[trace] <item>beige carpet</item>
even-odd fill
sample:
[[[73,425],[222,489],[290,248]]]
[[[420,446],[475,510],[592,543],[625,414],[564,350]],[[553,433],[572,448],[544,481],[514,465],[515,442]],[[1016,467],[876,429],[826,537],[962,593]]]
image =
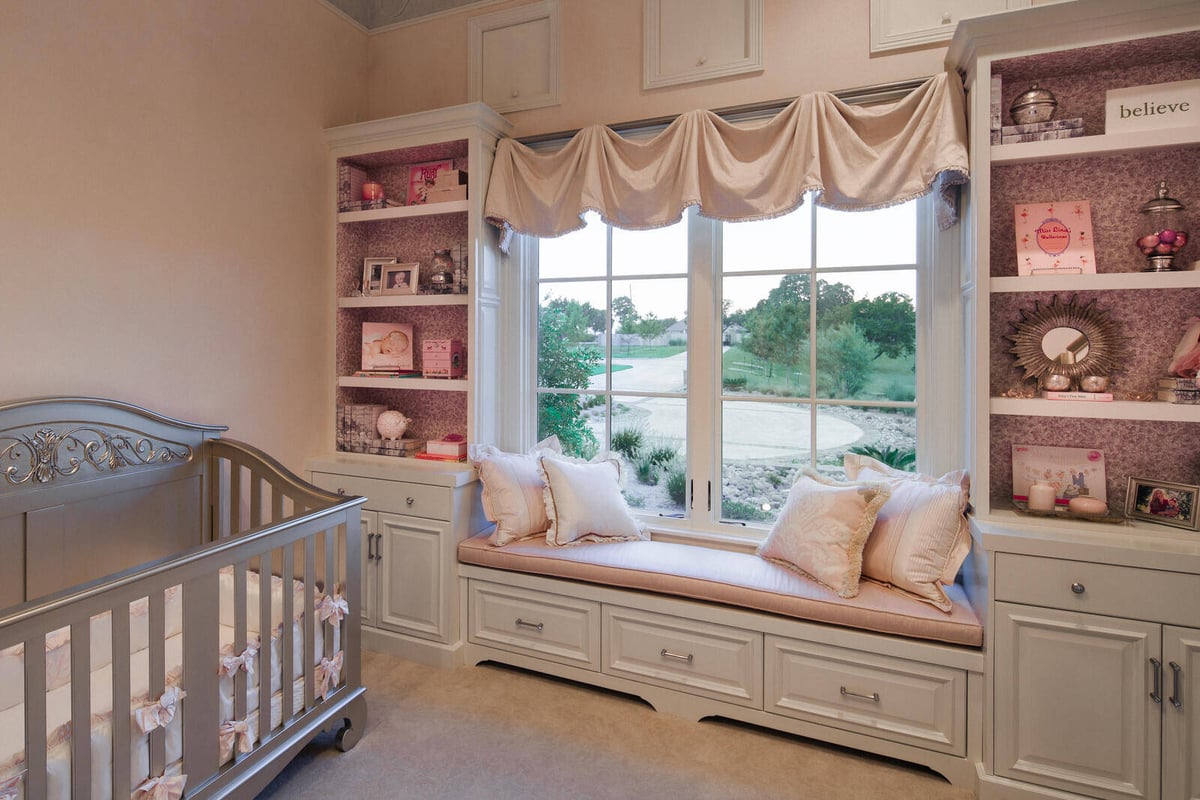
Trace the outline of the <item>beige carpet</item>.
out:
[[[416,798],[432,800],[474,798],[494,800],[667,798],[673,800],[806,798],[964,800],[973,796],[925,769],[734,723],[706,721],[697,723],[660,714],[639,700],[492,664],[444,671],[367,651],[364,655],[364,673],[370,718],[367,731],[355,749],[343,754],[333,747],[331,734],[318,737],[259,797],[286,800],[348,800],[360,798]]]

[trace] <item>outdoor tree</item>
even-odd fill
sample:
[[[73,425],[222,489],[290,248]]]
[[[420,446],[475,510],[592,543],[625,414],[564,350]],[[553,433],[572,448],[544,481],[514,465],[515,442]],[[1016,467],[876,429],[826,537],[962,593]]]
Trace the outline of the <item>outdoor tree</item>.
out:
[[[545,388],[586,389],[593,371],[602,358],[600,351],[593,346],[572,344],[566,337],[567,319],[564,310],[543,306],[539,315],[538,385]],[[557,435],[564,451],[573,456],[590,458],[598,449],[598,442],[583,417],[578,394],[538,394],[538,438],[543,439],[553,434]]]
[[[649,344],[664,335],[669,326],[675,321],[671,319],[659,319],[653,313],[649,313],[632,324],[633,332],[641,337],[643,344]]]
[[[886,356],[894,358],[916,353],[916,315],[912,299],[905,294],[889,292],[872,299],[858,301],[854,306],[853,321],[875,348],[875,358]]]
[[[807,309],[796,305],[781,304],[757,310],[749,319],[749,331],[743,346],[752,354],[765,362],[768,378],[774,377],[774,367],[793,367],[799,364],[808,338],[808,320]]]
[[[603,309],[596,309],[588,303],[566,298],[547,297],[544,301],[543,312],[550,311],[558,315],[561,320],[562,334],[569,342],[584,342],[593,340],[597,334],[603,333],[605,329],[605,315]]]
[[[818,330],[816,340],[818,376],[822,390],[837,398],[850,398],[856,396],[866,385],[870,376],[870,368],[874,355],[874,346],[854,324],[822,328]]]
[[[613,298],[612,305],[612,313],[614,318],[620,322],[619,332],[624,333],[634,333],[633,328],[639,318],[637,311],[631,298],[627,296]]]

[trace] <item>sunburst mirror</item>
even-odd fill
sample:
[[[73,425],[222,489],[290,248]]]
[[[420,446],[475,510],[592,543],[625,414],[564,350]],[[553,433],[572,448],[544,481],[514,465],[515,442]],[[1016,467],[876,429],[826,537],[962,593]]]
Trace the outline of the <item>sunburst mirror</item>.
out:
[[[1076,303],[1074,297],[1064,302],[1055,294],[1046,306],[1035,300],[1033,309],[1021,309],[1021,320],[1012,323],[1017,333],[1006,335],[1014,344],[1010,351],[1016,355],[1016,363],[1025,370],[1025,379],[1032,379],[1041,384],[1045,376],[1052,374],[1062,375],[1075,380],[1083,376],[1109,376],[1120,364],[1127,339],[1119,333],[1118,327],[1110,318],[1107,311],[1095,307],[1095,299],[1082,304]]]

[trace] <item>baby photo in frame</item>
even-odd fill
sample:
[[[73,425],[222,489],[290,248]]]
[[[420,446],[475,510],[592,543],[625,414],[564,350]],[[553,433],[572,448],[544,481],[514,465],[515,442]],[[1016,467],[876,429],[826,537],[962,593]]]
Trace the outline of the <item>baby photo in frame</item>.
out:
[[[419,262],[402,264],[384,265],[382,275],[382,295],[403,295],[416,294],[417,290],[419,274]]]
[[[387,265],[393,265],[397,263],[397,258],[364,258],[364,264],[362,282],[362,296],[379,296],[382,290],[383,282],[383,268]]]
[[[1126,517],[1143,520],[1193,531],[1197,531],[1200,508],[1197,502],[1200,486],[1181,484],[1130,477],[1126,497]]]

